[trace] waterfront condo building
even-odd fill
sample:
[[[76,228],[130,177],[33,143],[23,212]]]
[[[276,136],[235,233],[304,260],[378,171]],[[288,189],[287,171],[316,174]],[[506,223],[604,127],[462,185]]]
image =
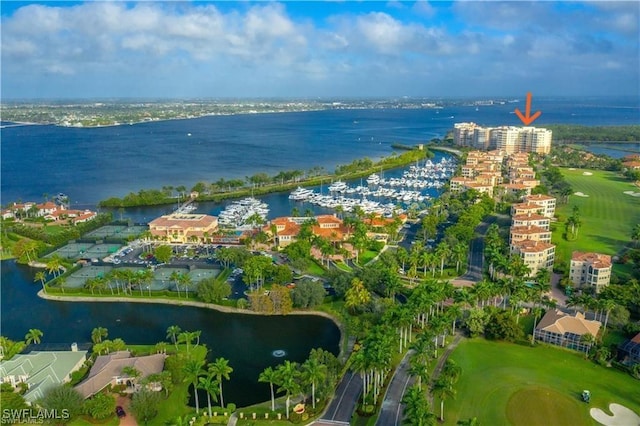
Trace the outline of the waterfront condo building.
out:
[[[540,214],[541,214],[548,218],[553,218],[555,214],[556,202],[556,198],[554,197],[542,194],[536,194],[532,195],[525,196],[525,201],[529,203],[537,204],[543,208]]]
[[[510,248],[511,254],[515,254],[519,255],[530,270],[529,276],[535,276],[539,270],[544,269],[550,270],[553,266],[555,255],[555,245],[547,242],[546,242],[527,239],[511,244]]]
[[[588,253],[575,251],[572,254],[570,265],[570,279],[575,286],[581,288],[588,288],[593,289],[598,294],[604,287],[608,285],[610,281],[612,265],[611,260],[611,256],[598,253]]]
[[[519,226],[536,226],[541,227],[547,230],[551,229],[550,228],[550,219],[542,215],[534,213],[529,213],[525,214],[517,215],[512,216],[512,226],[516,227]]]
[[[172,244],[183,244],[197,242],[204,242],[206,238],[214,235],[218,229],[218,222],[217,217],[203,214],[172,213],[174,214],[164,215],[155,219],[149,223],[149,231],[154,237]]]
[[[507,154],[527,152],[533,152],[541,154],[549,154],[552,140],[552,132],[548,129],[532,127],[533,126],[520,127],[510,126],[490,127],[486,128],[473,123],[456,123],[454,126],[454,142],[456,145],[473,147],[478,149],[489,150],[493,149],[501,151]]]

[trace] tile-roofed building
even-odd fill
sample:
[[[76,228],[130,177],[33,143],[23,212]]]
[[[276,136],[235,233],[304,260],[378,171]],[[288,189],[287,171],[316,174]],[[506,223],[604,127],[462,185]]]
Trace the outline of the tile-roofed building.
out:
[[[272,219],[262,230],[269,235],[273,234],[273,228],[275,225],[276,236],[275,234],[276,244],[280,247],[284,247],[296,241],[296,237],[300,231],[300,224],[292,218],[288,217],[280,217]]]
[[[570,280],[575,286],[584,288],[588,287],[594,289],[597,294],[610,283],[612,265],[611,260],[611,256],[598,253],[583,252],[573,251],[570,263]]]
[[[544,207],[534,203],[527,202],[525,203],[517,203],[512,205],[511,210],[511,215],[513,216],[522,215],[526,215],[530,213],[542,214]]]
[[[581,341],[583,335],[589,334],[596,338],[602,325],[599,321],[587,320],[582,313],[578,313],[571,315],[558,310],[549,310],[539,322],[534,331],[534,337],[539,340],[552,344],[581,351],[587,351],[590,345]]]
[[[519,183],[510,183],[504,184],[499,185],[503,192],[510,195],[519,196],[522,194],[526,195],[530,195],[532,188],[526,185]]]
[[[536,179],[526,178],[516,178],[511,181],[511,184],[520,184],[532,189],[540,185],[540,181]]]
[[[541,214],[549,218],[553,218],[555,214],[556,198],[548,195],[540,194],[533,194],[525,197],[525,200],[530,203],[537,204],[545,208]]]
[[[528,213],[526,214],[521,214],[512,216],[512,226],[538,226],[544,228],[548,230],[550,227],[550,219],[542,215],[534,213]]]
[[[126,367],[132,367],[141,373],[139,378],[138,376],[138,381],[152,374],[156,374],[163,371],[166,354],[159,354],[137,357],[132,357],[129,351],[118,351],[108,355],[98,356],[86,379],[74,387],[85,399],[99,392],[110,384],[114,385],[127,384],[127,382],[132,380],[121,371]]]
[[[640,170],[640,161],[626,161],[621,164],[628,169],[635,170]]]
[[[622,362],[627,365],[640,364],[640,332],[637,335],[621,344],[618,348],[621,356]]]
[[[38,210],[38,216],[41,217],[54,212],[60,208],[58,205],[50,201],[46,201],[48,202],[37,204],[36,206]]]
[[[202,241],[206,238],[205,233],[209,236],[213,235],[218,229],[218,222],[217,217],[203,214],[172,213],[174,214],[164,215],[155,219],[149,223],[149,231],[154,236],[170,243],[176,243],[183,244],[192,242],[193,240]]]
[[[352,233],[351,229],[343,225],[342,221],[338,219],[339,222],[334,222],[327,220],[321,221],[323,222],[318,221],[318,225],[313,225],[311,229],[313,234],[316,236],[324,238],[330,241],[335,242],[343,241],[349,238]]]
[[[535,276],[539,270],[544,269],[550,270],[553,266],[555,257],[555,245],[547,242],[526,239],[510,244],[510,250],[511,254],[516,254],[520,256],[525,264],[529,267],[530,271],[529,276]]]
[[[526,226],[512,226],[510,229],[510,240],[509,240],[511,244],[527,239],[536,241],[551,242],[551,231],[547,229],[538,226],[532,225]]]
[[[0,379],[2,383],[9,383],[14,387],[22,382],[27,383],[29,388],[24,395],[25,400],[30,404],[41,398],[47,390],[60,384],[70,382],[71,374],[82,367],[87,357],[87,351],[73,351],[33,351],[27,354],[16,354],[12,359],[0,362]]]

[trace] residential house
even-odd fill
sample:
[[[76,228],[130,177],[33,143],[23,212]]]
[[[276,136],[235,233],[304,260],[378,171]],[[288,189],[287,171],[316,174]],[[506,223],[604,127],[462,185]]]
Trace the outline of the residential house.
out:
[[[571,315],[558,310],[549,310],[540,321],[537,325],[534,331],[534,338],[548,343],[580,351],[588,351],[592,343],[583,341],[583,336],[588,334],[597,338],[601,325],[600,321],[587,320],[582,313],[578,313]]]
[[[85,398],[87,398],[96,394],[109,385],[126,385],[130,388],[136,389],[136,383],[128,376],[122,371],[126,367],[134,367],[141,375],[136,379],[138,382],[150,375],[159,373],[163,371],[166,354],[159,354],[137,357],[132,357],[130,351],[119,351],[106,355],[98,356],[95,361],[89,373],[88,377],[74,388]]]
[[[640,332],[631,339],[627,340],[618,347],[619,357],[623,363],[627,365],[640,364]]]
[[[76,350],[66,351],[33,351],[27,354],[16,354],[12,359],[0,362],[0,379],[2,383],[10,383],[14,388],[25,382],[29,388],[23,396],[29,405],[43,397],[47,390],[71,380],[71,374],[82,367],[87,357],[87,351],[78,351],[76,346]]]
[[[611,256],[603,254],[573,251],[570,263],[570,280],[576,287],[583,288],[592,288],[597,294],[610,283],[612,265]]]

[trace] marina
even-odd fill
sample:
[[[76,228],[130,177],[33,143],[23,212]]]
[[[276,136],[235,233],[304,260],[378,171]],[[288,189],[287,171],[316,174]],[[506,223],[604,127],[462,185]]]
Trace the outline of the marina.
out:
[[[221,227],[227,228],[231,228],[239,230],[248,229],[257,224],[266,222],[267,216],[269,212],[268,204],[253,197],[248,197],[243,199],[231,202],[218,214],[218,222]]]
[[[417,164],[405,169],[400,177],[392,177],[386,178],[377,174],[370,175],[366,180],[367,185],[360,184],[353,187],[341,180],[336,181],[327,186],[328,194],[323,194],[322,186],[318,192],[313,190],[299,187],[289,195],[289,199],[300,202],[307,202],[314,205],[330,209],[340,209],[346,212],[351,212],[359,208],[366,214],[373,213],[391,217],[394,213],[402,213],[412,204],[416,203],[420,204],[430,202],[431,196],[426,191],[441,189],[456,170],[457,162],[453,157],[444,157],[438,162],[427,160],[421,165]]]

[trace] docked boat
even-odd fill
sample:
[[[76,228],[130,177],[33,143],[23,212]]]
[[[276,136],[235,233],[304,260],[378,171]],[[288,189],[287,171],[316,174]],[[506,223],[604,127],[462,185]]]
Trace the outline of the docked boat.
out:
[[[265,222],[269,209],[267,204],[253,197],[249,197],[231,203],[222,211],[220,213],[218,217],[218,223],[225,228],[241,228],[248,225],[254,225],[259,224],[256,222]]]
[[[328,188],[330,192],[343,192],[347,190],[348,189],[348,185],[344,182],[340,180],[338,180],[330,185]]]
[[[293,192],[289,195],[289,199],[294,200],[305,200],[309,198],[310,196],[314,194],[313,190],[301,187],[298,187],[296,190],[292,191]]]
[[[380,177],[379,175],[374,173],[369,176],[366,181],[367,181],[367,184],[372,185],[378,185],[380,182]]]

